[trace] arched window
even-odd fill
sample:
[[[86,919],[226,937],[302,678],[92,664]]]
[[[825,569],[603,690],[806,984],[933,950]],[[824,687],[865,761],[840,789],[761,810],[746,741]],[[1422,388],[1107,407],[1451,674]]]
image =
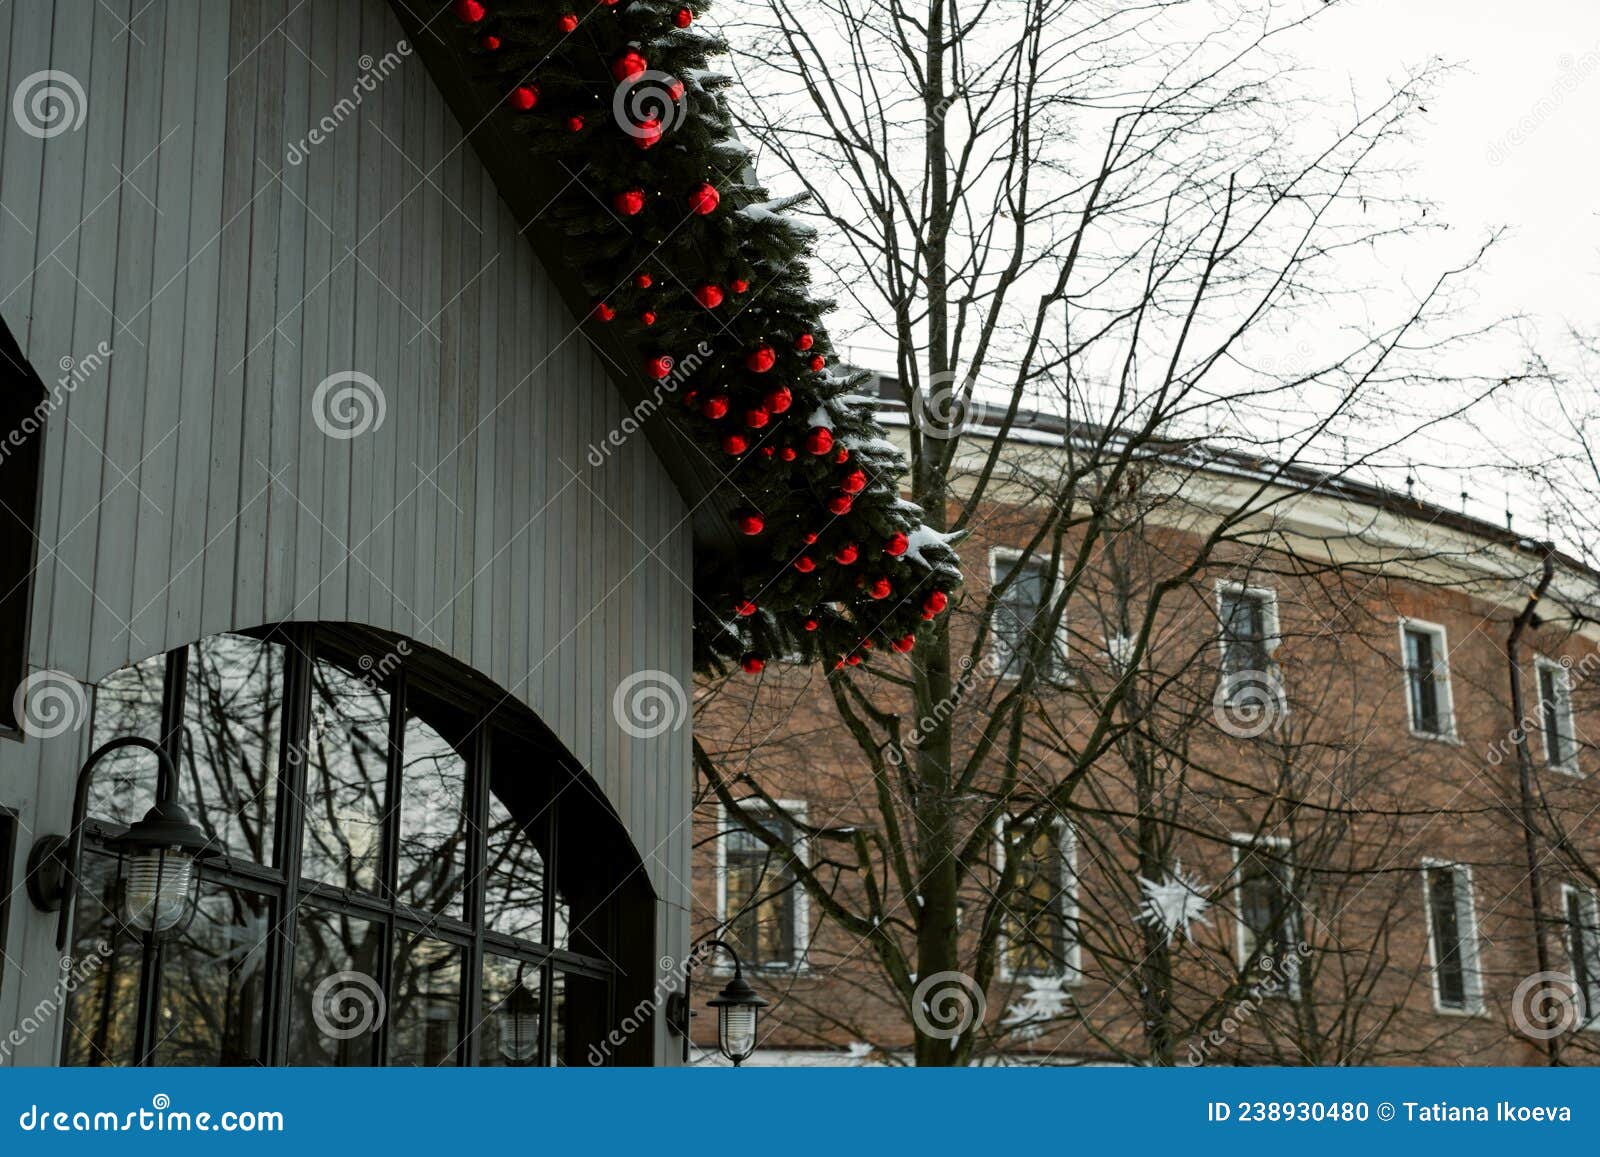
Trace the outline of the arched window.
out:
[[[100,960],[70,997],[62,1053],[67,1064],[520,1065],[578,1063],[609,1021],[620,902],[653,934],[653,910],[638,905],[637,859],[615,819],[526,708],[460,666],[412,644],[342,627],[295,627],[217,636],[117,672],[97,688],[92,741],[138,734],[160,740],[180,766],[179,800],[222,854],[202,863],[197,915],[184,931],[152,945],[121,925],[117,863],[104,842],[142,814],[154,798],[156,768],[146,753],[117,752],[94,773],[74,934],[74,958]],[[606,847],[601,864],[577,851],[563,872],[564,847]]]

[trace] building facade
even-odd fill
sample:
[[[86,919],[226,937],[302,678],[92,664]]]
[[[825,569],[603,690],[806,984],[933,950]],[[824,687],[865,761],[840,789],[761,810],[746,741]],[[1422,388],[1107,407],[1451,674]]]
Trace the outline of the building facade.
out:
[[[1519,641],[1521,704],[1511,698],[1506,640],[1541,578],[1545,550],[1494,525],[1346,481],[1289,488],[1267,531],[1230,540],[1179,586],[1136,660],[1128,614],[1215,529],[1231,489],[1258,483],[1243,463],[1188,473],[1092,560],[1056,623],[1062,581],[1038,546],[1039,517],[1019,484],[975,517],[960,550],[968,579],[952,618],[956,766],[971,753],[1027,661],[1040,668],[1014,754],[968,788],[974,814],[995,797],[1004,803],[990,842],[976,824],[959,919],[964,975],[916,997],[890,982],[874,941],[881,926],[913,945],[917,903],[880,857],[859,870],[846,842],[821,843],[814,833],[880,835],[891,812],[904,830],[913,809],[883,802],[915,789],[889,774],[877,778],[818,670],[776,663],[761,681],[703,688],[697,730],[773,805],[748,803],[853,914],[870,914],[867,934],[846,930],[807,895],[793,861],[707,793],[696,811],[695,928],[732,938],[772,999],[756,1064],[906,1064],[914,1018],[947,1015],[981,1040],[974,1059],[985,1064],[1591,1064],[1600,1058],[1600,841],[1594,827],[1593,676],[1600,662],[1592,610],[1597,578],[1561,557]],[[1076,767],[1070,756],[1103,719],[1094,705],[1125,677],[1146,697],[1138,719],[1121,710],[1110,722],[1130,722],[1061,804],[1041,806]],[[1063,428],[1025,415],[1007,458],[1020,476],[1062,450]],[[899,708],[888,683],[868,683],[855,723]],[[985,943],[994,956],[990,984],[974,983]],[[1527,790],[1521,785],[1519,739],[1530,757]],[[981,423],[971,434],[979,457],[988,447]],[[1020,880],[1001,893],[1008,858]]]
[[[459,65],[399,6],[366,2],[298,6],[267,0],[45,1],[0,14],[0,70],[15,113],[0,124],[0,314],[7,332],[6,379],[4,701],[12,708],[0,747],[0,1064],[577,1064],[689,951],[689,732],[629,728],[613,703],[637,672],[690,681],[691,530],[681,478],[643,436],[585,462],[628,413],[611,364],[576,333],[571,288],[525,237],[524,188],[489,170],[462,134]],[[161,786],[153,752],[118,749],[89,776],[81,866],[63,915],[38,902],[41,840],[69,832],[79,767],[100,742],[129,734],[156,742],[173,763],[175,797],[208,838],[193,918],[158,943],[129,930],[128,914],[155,901],[114,838],[149,808]],[[657,1017],[607,1052],[615,1063],[672,1063],[681,1049]]]

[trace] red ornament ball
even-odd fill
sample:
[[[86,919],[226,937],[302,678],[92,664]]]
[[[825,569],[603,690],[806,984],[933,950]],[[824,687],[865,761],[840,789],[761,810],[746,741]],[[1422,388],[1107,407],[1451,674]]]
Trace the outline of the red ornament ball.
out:
[[[802,573],[810,573],[815,570],[817,564],[809,556],[801,555],[795,560],[794,565],[795,569]]]
[[[795,345],[796,350],[803,352],[811,349],[814,343],[814,338],[812,334],[808,332],[800,335],[796,338]]]
[[[604,302],[599,302],[594,306],[593,313],[594,317],[603,322],[608,322],[614,319],[615,315],[615,310]]]
[[[538,102],[539,92],[537,85],[519,85],[513,91],[509,99],[512,106],[516,110],[525,112],[534,108]]]
[[[657,319],[657,315],[653,311],[645,310],[640,315],[640,321],[645,326],[653,326]]]
[[[892,591],[891,582],[885,577],[879,577],[873,581],[867,590],[872,598],[880,600],[889,596]]]
[[[863,658],[858,654],[852,654],[846,657],[845,662],[850,666],[857,666],[861,664]]]
[[[582,131],[585,122],[582,116],[578,115],[567,116],[565,124],[569,132],[576,133]]]
[[[708,215],[716,209],[720,201],[720,195],[715,187],[709,183],[702,183],[689,195],[688,204],[692,211],[700,215]]]
[[[831,513],[837,516],[845,515],[851,510],[853,499],[848,495],[841,494],[831,497],[828,501],[827,506]]]
[[[884,553],[893,557],[898,557],[905,554],[909,546],[909,540],[903,532],[895,532],[889,539],[884,548]]]
[[[569,34],[573,32],[577,29],[579,22],[578,17],[572,13],[564,13],[558,17],[558,25],[561,31],[565,34]]]
[[[753,654],[746,654],[741,660],[741,666],[745,673],[754,675],[763,671],[765,663],[761,657]]]
[[[849,448],[840,447],[837,451],[834,457],[835,463],[842,464],[848,460],[850,456]]]
[[[693,20],[693,14],[687,7],[681,7],[676,12],[674,16],[674,24],[681,29],[689,27]]]
[[[841,565],[851,565],[857,560],[859,551],[855,544],[847,544],[839,549],[834,555],[835,561]]]
[[[745,419],[746,425],[753,429],[759,429],[765,427],[770,422],[770,413],[763,407],[754,407],[746,411]]]
[[[825,368],[825,359],[822,355],[818,354],[811,359],[809,364],[811,371],[820,372]]]
[[[748,617],[755,614],[757,610],[757,605],[752,601],[747,599],[741,601],[735,606],[735,610],[738,615],[742,617]]]
[[[646,289],[651,287],[653,280],[650,274],[642,272],[633,277],[635,286],[641,289]]]
[[[502,45],[501,38],[492,34],[487,34],[481,38],[480,43],[481,47],[488,52],[495,52],[499,50]]]
[[[911,634],[906,635],[893,641],[891,645],[895,651],[902,653],[910,652],[914,648],[915,642],[915,636]]]
[[[822,455],[827,453],[833,448],[833,436],[831,430],[825,427],[813,427],[806,435],[805,444],[807,451],[814,455]]]
[[[649,117],[632,128],[630,132],[636,146],[641,149],[649,149],[659,142],[663,132],[660,120],[655,117]]]
[[[722,289],[714,284],[702,284],[693,291],[693,295],[699,304],[708,309],[713,309],[722,304],[724,297]]]
[[[774,456],[774,448],[770,446],[762,446],[761,451],[763,457],[770,458]]]
[[[639,214],[643,210],[645,203],[645,195],[643,189],[633,188],[615,194],[612,200],[613,208],[620,214],[624,216],[631,216]]]
[[[792,404],[792,394],[787,386],[779,386],[765,395],[764,402],[767,409],[773,413],[782,413],[787,411]]]
[[[792,447],[786,446],[779,451],[779,457],[786,462],[791,462],[795,460],[797,456],[797,452]]]
[[[611,64],[611,72],[615,80],[619,82],[625,81],[644,72],[648,69],[648,61],[638,50],[630,49],[614,59]]]
[[[486,16],[486,10],[483,4],[477,0],[457,0],[453,7],[456,18],[465,23],[478,23]]]
[[[729,398],[725,395],[714,395],[706,400],[702,408],[703,415],[709,419],[717,420],[726,416],[730,408]]]
[[[673,79],[667,88],[667,93],[670,99],[675,103],[680,101],[685,91],[685,87],[681,81]]]
[[[933,590],[924,602],[924,610],[937,614],[942,612],[948,607],[948,597],[943,591]]]
[[[672,372],[673,360],[670,356],[661,355],[650,359],[646,362],[645,369],[648,375],[658,380],[666,378]]]
[[[758,512],[747,512],[737,516],[736,523],[741,533],[750,536],[758,535],[764,531],[765,526],[764,519]]]
[[[813,544],[817,541],[818,535],[816,532],[807,532],[804,536],[804,540],[808,545]]]
[[[755,373],[765,373],[772,369],[776,361],[776,354],[771,346],[763,345],[751,351],[745,359],[746,368]]]
[[[733,433],[725,436],[722,443],[725,451],[730,455],[737,456],[744,453],[748,448],[748,442],[741,434]]]
[[[858,494],[864,490],[868,483],[867,475],[859,468],[846,475],[839,485],[844,493],[851,495]]]
[[[732,291],[736,294],[742,294],[748,291],[749,287],[748,281],[735,278],[730,283]]]
[[[817,631],[819,625],[818,621],[814,619],[807,619],[804,623],[804,629],[809,632]]]

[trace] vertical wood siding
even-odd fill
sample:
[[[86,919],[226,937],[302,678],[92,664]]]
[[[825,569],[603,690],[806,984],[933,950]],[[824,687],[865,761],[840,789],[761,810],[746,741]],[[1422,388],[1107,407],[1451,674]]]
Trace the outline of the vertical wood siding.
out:
[[[113,353],[50,418],[30,664],[94,682],[123,665],[216,632],[282,620],[358,622],[395,631],[455,655],[530,705],[588,768],[627,824],[663,903],[687,907],[688,724],[657,739],[630,738],[612,718],[612,690],[632,671],[658,667],[689,686],[691,561],[685,505],[642,438],[632,439],[597,471],[584,458],[624,416],[622,404],[417,57],[406,57],[297,165],[285,155],[357,88],[365,55],[378,62],[401,42],[401,28],[382,0],[300,5],[280,0],[44,0],[0,8],[0,60],[6,105],[0,136],[0,313],[47,385],[103,342]],[[0,745],[0,799],[49,828],[60,827],[86,733]],[[83,126],[45,141],[20,129],[9,101],[22,79],[47,67],[71,75],[87,98]],[[314,421],[312,393],[329,373],[370,373],[385,394],[384,424],[350,440],[327,437]]]

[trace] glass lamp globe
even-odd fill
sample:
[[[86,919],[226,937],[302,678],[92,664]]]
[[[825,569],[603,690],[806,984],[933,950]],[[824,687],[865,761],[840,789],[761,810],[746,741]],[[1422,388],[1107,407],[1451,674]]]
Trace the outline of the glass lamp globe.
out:
[[[538,998],[519,980],[501,1007],[498,1019],[499,1031],[498,1050],[505,1059],[519,1065],[531,1063],[536,1057],[540,1042],[540,1022]]]
[[[194,913],[198,896],[197,860],[211,853],[208,839],[176,802],[162,801],[153,807],[113,843],[126,859],[124,898],[124,915],[128,924],[139,931],[159,935],[185,925]]]
[[[742,977],[742,970],[736,966],[735,974],[718,996],[707,1003],[718,1011],[718,1037],[720,1051],[737,1067],[755,1051],[759,1010],[767,1004]]]

